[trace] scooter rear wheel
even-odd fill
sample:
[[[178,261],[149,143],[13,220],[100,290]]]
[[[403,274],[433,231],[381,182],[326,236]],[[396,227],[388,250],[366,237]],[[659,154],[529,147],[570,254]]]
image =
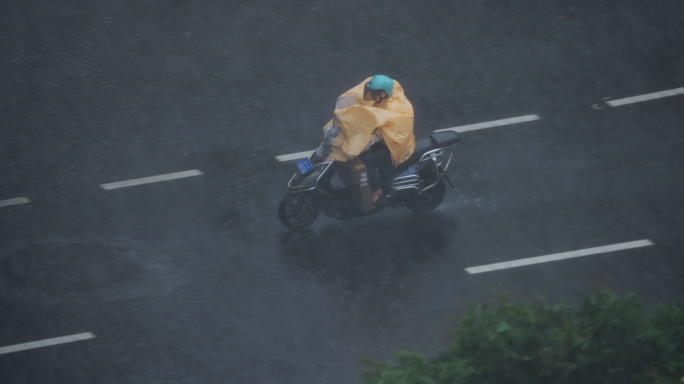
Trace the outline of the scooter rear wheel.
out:
[[[440,179],[437,185],[418,196],[414,200],[407,203],[407,207],[411,210],[417,213],[423,213],[431,211],[437,208],[442,202],[446,193],[446,186],[444,180]]]
[[[280,203],[278,212],[281,223],[288,228],[294,230],[298,230],[306,228],[313,224],[317,218],[319,213],[318,207],[315,205],[311,194],[297,193],[295,194],[287,194]]]

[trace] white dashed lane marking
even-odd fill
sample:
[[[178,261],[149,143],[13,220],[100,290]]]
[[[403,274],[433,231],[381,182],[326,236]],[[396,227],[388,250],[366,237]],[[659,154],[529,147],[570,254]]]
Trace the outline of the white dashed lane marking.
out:
[[[535,114],[529,115],[493,121],[474,124],[436,130],[435,132],[454,131],[459,132],[463,132],[501,126],[514,124],[531,121],[540,120],[539,116]],[[312,154],[314,150],[307,151],[277,156],[275,158],[276,160],[281,162],[306,158]]]
[[[538,120],[541,118],[538,115],[534,114],[532,115],[528,115],[517,117],[487,122],[480,123],[449,128],[436,130],[435,132],[453,131],[461,133],[462,132],[470,131],[501,126],[514,124]]]
[[[683,94],[684,94],[684,87],[680,88],[658,92],[637,96],[620,99],[616,100],[608,101],[607,104],[613,107],[619,106],[651,100],[661,98]]]
[[[3,347],[0,347],[0,354],[4,354],[21,351],[55,345],[91,339],[95,338],[95,334],[88,332],[79,334],[48,339]]]
[[[4,200],[0,200],[0,207],[10,206],[14,205],[18,205],[28,203],[31,201],[28,198],[24,197],[18,197],[20,198],[16,198]]]
[[[198,170],[190,170],[186,171],[161,175],[143,178],[136,179],[117,182],[105,184],[101,184],[100,187],[105,190],[108,190],[133,186],[152,183],[171,180],[201,175],[204,174]]]
[[[548,255],[529,258],[468,268],[465,269],[468,273],[473,274],[493,271],[523,266],[567,259],[598,254],[648,246],[655,245],[649,240],[635,241],[598,247],[579,250]]]
[[[275,159],[281,162],[300,159],[307,158],[314,152],[314,150],[310,150],[308,151],[300,152],[291,154],[276,156]]]

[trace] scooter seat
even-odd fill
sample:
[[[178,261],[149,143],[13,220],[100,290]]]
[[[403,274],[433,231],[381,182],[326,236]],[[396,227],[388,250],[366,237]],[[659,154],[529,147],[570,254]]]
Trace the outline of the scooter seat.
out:
[[[454,145],[459,143],[460,139],[458,133],[453,131],[446,131],[444,132],[434,133],[430,135],[430,140],[434,148],[442,148]]]

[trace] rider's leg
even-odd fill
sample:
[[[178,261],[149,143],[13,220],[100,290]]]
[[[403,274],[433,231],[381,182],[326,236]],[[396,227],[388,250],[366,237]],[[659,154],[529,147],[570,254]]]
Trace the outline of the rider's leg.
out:
[[[378,177],[378,168],[386,168],[392,166],[391,159],[391,153],[384,143],[377,143],[372,147],[379,146],[372,149],[359,155],[359,157],[366,167],[367,168],[370,185],[376,200],[382,193]]]

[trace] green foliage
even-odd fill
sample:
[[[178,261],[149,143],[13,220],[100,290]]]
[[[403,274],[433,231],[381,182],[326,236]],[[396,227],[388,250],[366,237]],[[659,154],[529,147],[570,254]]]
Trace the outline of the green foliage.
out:
[[[455,335],[451,344],[436,356],[429,359],[413,352],[399,351],[392,355],[391,363],[364,362],[370,371],[363,376],[367,384],[500,384],[504,383],[547,384],[583,383],[592,384],[628,384],[632,383],[675,384],[684,376],[684,308],[677,304],[659,305],[649,311],[645,310],[633,294],[621,299],[610,292],[584,298],[580,307],[575,308],[563,302],[552,306],[542,302],[508,303],[497,307],[486,304],[473,305],[457,322]]]

